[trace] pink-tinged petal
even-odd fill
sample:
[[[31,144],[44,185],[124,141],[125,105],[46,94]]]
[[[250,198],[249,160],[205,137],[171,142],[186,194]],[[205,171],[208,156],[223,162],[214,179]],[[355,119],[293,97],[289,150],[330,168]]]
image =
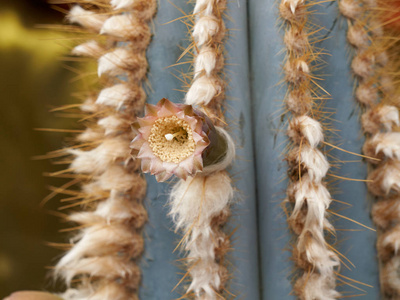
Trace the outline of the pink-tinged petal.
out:
[[[152,116],[157,117],[157,113],[158,109],[157,106],[149,104],[145,104],[145,115],[148,116]]]
[[[202,155],[203,152],[205,148],[203,147],[201,147],[197,146],[195,150],[193,155],[195,156],[198,155],[196,156]]]
[[[192,130],[195,132],[202,135],[206,135],[203,131],[203,126],[202,122],[197,122],[195,128]]]
[[[209,141],[202,140],[198,142],[197,145],[198,146],[206,148],[210,143]]]
[[[180,165],[174,170],[174,174],[178,177],[184,180],[188,177],[188,174]]]
[[[135,121],[135,122],[131,124],[131,128],[134,133],[135,133],[139,132],[140,126],[141,126],[139,122],[137,121]]]
[[[163,167],[163,162],[158,158],[156,157],[152,159],[150,163],[150,171],[152,175],[160,173],[164,170]]]
[[[141,147],[139,152],[137,156],[139,158],[145,158],[152,159],[157,157],[153,154],[153,153],[148,143],[143,143],[142,147]]]
[[[199,155],[194,155],[193,158],[193,163],[194,169],[197,169],[201,171],[203,170],[203,160],[201,156],[201,154]]]
[[[197,121],[195,117],[188,116],[184,116],[184,118],[183,118],[190,126],[192,130],[195,130],[196,129]]]
[[[139,131],[142,135],[142,137],[144,140],[148,140],[149,137],[151,133],[151,130],[152,126],[146,126],[141,128],[140,127]]]
[[[164,101],[164,107],[166,107],[171,113],[175,115],[183,110],[174,103],[165,98],[163,99]]]
[[[142,136],[141,134],[138,134],[132,141],[130,145],[130,148],[133,149],[140,150],[140,149],[145,142],[145,141]]]
[[[186,172],[190,174],[192,173],[194,168],[193,169],[194,163],[194,156],[192,155],[186,159],[179,163],[179,166],[183,168]]]
[[[147,158],[141,160],[141,167],[143,172],[146,173],[150,172],[150,163],[151,163],[150,159],[145,159]]]
[[[195,142],[197,143],[201,141],[203,141],[203,136],[202,136],[199,134],[195,132],[192,132],[192,136]]]
[[[173,172],[178,166],[178,164],[170,162],[163,162],[163,167],[167,172],[172,173],[173,173]]]
[[[174,115],[174,113],[173,113],[167,109],[167,108],[163,106],[164,107],[161,107],[158,111],[158,117],[160,118],[165,117],[169,117]]]
[[[157,181],[159,182],[163,182],[169,179],[173,174],[171,173],[169,173],[165,171],[164,171],[160,173],[155,175]]]
[[[180,119],[185,119],[185,115],[183,111],[179,111],[181,112],[176,113],[176,116]]]
[[[147,116],[143,118],[138,118],[138,122],[140,126],[140,127],[151,126],[155,123],[154,122],[159,118],[151,116]]]

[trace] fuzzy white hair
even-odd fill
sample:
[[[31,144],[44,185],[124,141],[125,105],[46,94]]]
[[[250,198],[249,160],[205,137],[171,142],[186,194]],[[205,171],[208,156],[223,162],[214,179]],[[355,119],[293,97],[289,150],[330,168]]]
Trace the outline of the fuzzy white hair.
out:
[[[200,75],[204,70],[206,74],[205,75],[210,76],[212,71],[215,69],[217,59],[216,56],[215,49],[206,46],[201,48],[196,58],[194,66],[194,70],[195,76],[196,76]]]
[[[289,129],[288,136],[296,136],[299,129],[301,137],[304,137],[310,145],[313,148],[317,147],[320,142],[324,140],[322,128],[320,122],[309,117],[310,116],[302,115],[297,117],[290,121],[289,125]]]
[[[213,37],[220,29],[219,21],[216,16],[211,15],[207,15],[199,18],[194,26],[193,33],[193,37],[194,37],[196,41],[198,46],[200,47],[203,45]]]
[[[219,290],[221,280],[219,273],[220,266],[215,262],[215,253],[216,241],[215,234],[211,225],[211,220],[227,208],[233,197],[233,191],[230,178],[226,172],[220,171],[207,176],[198,176],[185,180],[180,180],[173,188],[170,195],[170,213],[177,228],[189,233],[185,237],[185,250],[189,253],[188,258],[193,264],[189,271],[192,278],[188,291],[193,291],[199,296],[205,293],[208,299],[217,299],[216,290]]]
[[[102,27],[104,22],[107,18],[107,16],[97,14],[94,12],[87,10],[84,9],[78,5],[75,5],[69,12],[67,16],[68,20],[72,23],[76,23],[90,30],[92,30],[98,32],[100,31]]]
[[[76,157],[71,166],[77,174],[78,173],[97,174],[105,172],[109,166],[117,160],[125,158],[129,152],[129,147],[130,141],[120,138],[105,139],[98,147],[91,150],[86,151],[75,149],[68,150],[68,152],[76,156]]]
[[[380,121],[387,131],[391,130],[394,125],[399,127],[400,123],[399,116],[399,111],[397,107],[389,105],[383,105],[377,109],[377,110],[378,115],[379,113]]]
[[[141,22],[131,14],[124,14],[122,15],[116,15],[109,18],[105,21],[101,29],[100,33],[102,34],[111,35],[118,38],[123,38],[128,39],[136,35],[142,26]]]
[[[212,77],[205,76],[201,76],[194,80],[186,95],[185,100],[186,103],[192,105],[205,105],[209,104],[212,99],[219,93],[221,92],[221,88]]]
[[[129,101],[132,97],[132,91],[129,85],[124,83],[120,83],[122,84],[117,84],[107,88],[103,89],[98,96],[96,103],[113,107],[115,107],[118,111],[124,103],[124,102]]]
[[[371,140],[367,142],[368,144],[372,145],[375,149],[375,154],[377,154],[381,152],[387,157],[391,159],[393,159],[400,160],[400,133],[398,132],[388,132],[386,133],[379,133],[373,136]]]
[[[73,48],[71,52],[71,54],[78,56],[85,56],[97,58],[102,55],[102,53],[106,50],[96,41],[91,40],[85,43],[79,45]]]
[[[135,4],[136,0],[111,0],[111,5],[116,9],[124,9],[129,8]]]

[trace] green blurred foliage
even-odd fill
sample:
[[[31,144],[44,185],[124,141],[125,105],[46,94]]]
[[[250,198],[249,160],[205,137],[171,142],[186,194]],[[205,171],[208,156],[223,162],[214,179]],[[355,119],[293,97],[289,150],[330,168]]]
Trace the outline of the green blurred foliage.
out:
[[[52,108],[77,101],[70,96],[72,91],[77,89],[78,84],[71,80],[77,75],[68,70],[60,57],[68,51],[67,47],[56,41],[58,33],[53,33],[48,30],[38,29],[36,24],[49,24],[62,22],[63,15],[54,10],[44,1],[10,1],[0,1],[0,94],[2,106],[0,110],[0,155],[1,159],[0,178],[0,299],[13,291],[25,289],[34,289],[38,290],[50,288],[51,282],[45,275],[50,271],[44,267],[53,265],[60,251],[49,247],[45,242],[61,242],[64,236],[59,234],[59,229],[66,226],[56,217],[51,215],[48,211],[56,211],[59,205],[57,197],[41,208],[40,202],[49,192],[45,186],[60,186],[64,181],[42,176],[44,172],[59,171],[64,166],[52,165],[50,161],[32,159],[33,157],[62,147],[66,134],[35,131],[34,128],[74,128],[77,120],[60,118],[48,111]]]

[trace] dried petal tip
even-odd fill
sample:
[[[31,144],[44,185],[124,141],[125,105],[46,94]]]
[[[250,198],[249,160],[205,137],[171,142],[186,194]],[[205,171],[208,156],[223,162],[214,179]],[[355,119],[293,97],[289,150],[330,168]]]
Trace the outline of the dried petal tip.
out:
[[[203,113],[195,109],[191,105],[175,104],[164,98],[156,106],[147,104],[145,117],[139,118],[137,123],[132,126],[138,133],[136,137],[131,143],[132,153],[133,156],[141,159],[142,171],[156,176],[157,181],[164,181],[175,175],[180,178],[185,179],[189,176],[193,176],[198,172],[203,170],[203,165],[206,166],[220,162],[224,157],[227,151],[227,143],[224,137],[219,134],[207,116]]]

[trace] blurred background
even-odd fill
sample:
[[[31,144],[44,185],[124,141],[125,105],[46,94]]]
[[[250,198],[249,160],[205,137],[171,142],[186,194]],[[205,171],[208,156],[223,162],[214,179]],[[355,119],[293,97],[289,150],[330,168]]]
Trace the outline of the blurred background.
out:
[[[52,164],[47,160],[38,160],[33,158],[48,152],[60,148],[68,135],[64,133],[37,131],[33,128],[73,128],[76,120],[63,118],[49,112],[54,107],[76,101],[70,95],[72,90],[76,89],[78,84],[74,79],[75,74],[67,69],[64,62],[59,58],[68,51],[59,33],[40,28],[40,24],[54,24],[63,22],[64,15],[54,9],[44,0],[0,0],[0,91],[2,107],[0,111],[0,154],[1,160],[0,181],[0,300],[14,290],[54,288],[47,275],[50,271],[44,267],[53,265],[60,251],[49,246],[46,242],[60,242],[59,229],[63,226],[57,216],[52,215],[58,205],[57,198],[51,200],[44,207],[39,204],[49,193],[48,187],[62,185],[62,180],[46,177],[44,173],[60,170],[62,166]],[[68,62],[69,67],[74,64]]]

